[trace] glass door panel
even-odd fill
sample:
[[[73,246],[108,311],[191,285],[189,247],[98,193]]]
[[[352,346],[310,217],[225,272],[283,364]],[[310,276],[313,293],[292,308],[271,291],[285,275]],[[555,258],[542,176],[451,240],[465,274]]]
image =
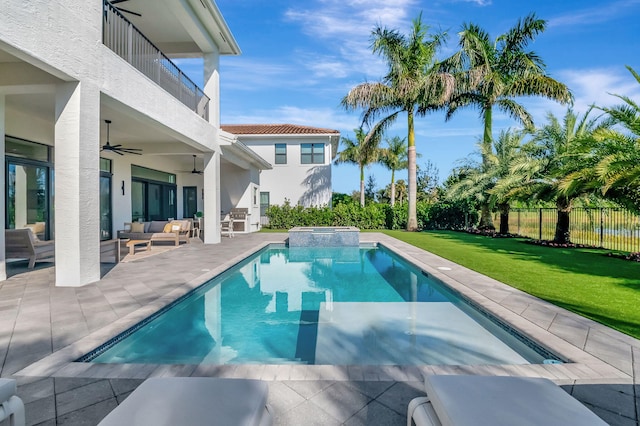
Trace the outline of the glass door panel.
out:
[[[183,187],[183,218],[193,218],[197,210],[197,187],[193,186],[189,186],[187,187]]]
[[[163,214],[162,201],[162,186],[157,184],[148,183],[148,212],[149,220],[165,220],[167,217]]]
[[[49,194],[48,167],[26,164],[22,164],[9,161],[7,175],[7,200],[6,207],[7,221],[6,226],[10,229],[30,227],[39,239],[47,239],[50,233],[49,228],[48,200]]]
[[[146,190],[145,183],[137,181],[132,181],[131,186],[132,217],[133,222],[140,220],[145,221],[147,217],[146,210]]]
[[[100,240],[108,240],[112,238],[112,222],[111,199],[111,176],[101,176],[100,179]]]

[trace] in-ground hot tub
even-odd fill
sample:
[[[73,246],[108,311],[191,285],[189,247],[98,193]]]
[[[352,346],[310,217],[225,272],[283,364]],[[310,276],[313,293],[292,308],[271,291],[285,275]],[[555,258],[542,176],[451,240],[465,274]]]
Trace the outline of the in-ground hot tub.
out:
[[[338,226],[336,227],[295,227],[289,230],[289,247],[359,247],[359,229],[355,227]]]

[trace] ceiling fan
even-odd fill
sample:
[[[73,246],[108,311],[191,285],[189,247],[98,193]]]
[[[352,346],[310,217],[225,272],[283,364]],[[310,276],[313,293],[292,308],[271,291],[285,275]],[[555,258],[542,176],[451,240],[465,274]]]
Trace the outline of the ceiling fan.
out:
[[[111,120],[104,120],[106,124],[106,144],[102,146],[101,151],[110,151],[115,153],[119,155],[124,155],[125,153],[138,155],[142,155],[141,153],[142,149],[132,148],[124,148],[121,144],[115,145],[111,145],[109,141],[109,127],[111,123]]]
[[[123,12],[138,16],[142,16],[140,13],[125,9],[114,5],[127,1],[129,0],[111,0],[111,4],[118,10],[122,12]]]
[[[202,171],[197,170],[196,165],[196,155],[193,155],[193,170],[190,171],[190,173],[195,174],[201,175],[204,172]]]

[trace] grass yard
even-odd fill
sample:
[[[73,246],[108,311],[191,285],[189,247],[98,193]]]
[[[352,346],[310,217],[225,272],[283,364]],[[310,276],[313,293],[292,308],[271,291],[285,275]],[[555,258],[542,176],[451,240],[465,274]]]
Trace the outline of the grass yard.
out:
[[[386,234],[433,253],[533,295],[640,339],[640,263],[606,257],[603,250],[589,249],[560,249],[524,244],[522,239],[493,238],[452,231],[432,231],[416,233],[409,233],[402,231],[382,231]]]

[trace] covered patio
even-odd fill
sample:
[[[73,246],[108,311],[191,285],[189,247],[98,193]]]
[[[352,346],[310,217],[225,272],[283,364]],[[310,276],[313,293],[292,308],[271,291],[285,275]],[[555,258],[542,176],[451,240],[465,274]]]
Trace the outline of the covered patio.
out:
[[[422,378],[424,374],[465,374],[545,377],[551,379],[611,425],[638,425],[636,382],[640,373],[636,363],[640,352],[640,342],[627,336],[553,306],[426,252],[382,234],[368,233],[362,235],[362,240],[381,243],[401,253],[424,270],[432,273],[483,306],[495,312],[532,337],[553,346],[575,362],[561,365],[432,366],[230,365],[126,365],[78,363],[72,361],[89,347],[93,347],[234,264],[269,242],[284,242],[286,234],[254,233],[223,240],[221,244],[205,245],[196,241],[166,252],[105,268],[100,282],[77,288],[60,288],[53,284],[55,268],[42,263],[34,271],[12,270],[8,280],[0,284],[0,342],[1,376],[18,378],[18,394],[26,403],[27,425],[63,425],[96,424],[147,377],[190,376],[255,378],[268,381],[275,422],[279,425],[297,425],[303,419],[310,424],[327,425],[350,424],[406,424],[406,407],[412,398],[423,395]]]

